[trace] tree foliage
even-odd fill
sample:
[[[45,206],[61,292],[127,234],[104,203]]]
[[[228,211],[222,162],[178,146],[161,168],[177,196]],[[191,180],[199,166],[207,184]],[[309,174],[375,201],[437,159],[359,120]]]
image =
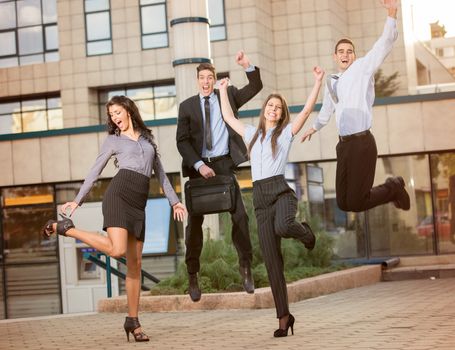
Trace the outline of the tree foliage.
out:
[[[384,76],[382,69],[380,69],[374,74],[375,84],[375,93],[376,97],[387,97],[392,95],[398,90],[399,86],[399,82],[395,81],[398,77],[398,71],[389,76]]]

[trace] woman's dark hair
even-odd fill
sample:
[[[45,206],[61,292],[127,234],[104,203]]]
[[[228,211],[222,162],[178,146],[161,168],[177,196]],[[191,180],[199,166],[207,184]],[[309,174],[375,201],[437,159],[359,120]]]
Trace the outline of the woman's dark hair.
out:
[[[248,155],[250,155],[252,148],[254,144],[257,140],[261,133],[261,141],[264,140],[266,133],[266,128],[265,109],[270,99],[275,98],[280,100],[282,107],[282,112],[281,117],[276,126],[272,134],[271,142],[272,150],[272,154],[275,159],[277,149],[277,140],[280,135],[285,127],[286,127],[290,120],[290,115],[286,100],[281,94],[275,93],[271,93],[266,99],[262,106],[260,114],[260,118],[258,127],[248,147]]]
[[[109,108],[114,105],[122,106],[127,112],[131,118],[134,130],[140,132],[140,135],[144,137],[154,148],[156,157],[159,156],[156,144],[151,130],[147,128],[145,124],[135,103],[129,98],[125,96],[121,95],[117,95],[112,97],[106,104],[107,124],[108,134],[114,134],[118,136],[120,135],[120,130],[117,125],[113,122],[109,113]],[[117,160],[113,161],[117,167]]]

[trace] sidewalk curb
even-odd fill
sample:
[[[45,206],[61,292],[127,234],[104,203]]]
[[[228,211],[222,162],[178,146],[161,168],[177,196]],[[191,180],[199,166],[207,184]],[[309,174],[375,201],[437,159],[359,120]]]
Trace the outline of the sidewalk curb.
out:
[[[244,292],[203,294],[201,300],[195,303],[186,295],[141,296],[139,308],[141,312],[159,312],[205,310],[222,309],[251,309],[270,308],[274,306],[273,298],[270,287],[256,289],[254,294],[248,294]],[[374,284],[381,281],[381,265],[367,265],[321,275],[304,279],[288,284],[288,298],[290,303],[347,289]],[[123,295],[118,297],[102,299],[98,302],[98,312],[127,312],[126,296]]]

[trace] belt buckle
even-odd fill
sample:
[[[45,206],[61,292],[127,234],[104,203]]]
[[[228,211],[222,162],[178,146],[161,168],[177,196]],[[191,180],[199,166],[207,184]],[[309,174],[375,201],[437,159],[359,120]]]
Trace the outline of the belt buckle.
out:
[[[207,157],[207,161],[210,163],[213,161],[210,159],[214,157],[212,157]]]

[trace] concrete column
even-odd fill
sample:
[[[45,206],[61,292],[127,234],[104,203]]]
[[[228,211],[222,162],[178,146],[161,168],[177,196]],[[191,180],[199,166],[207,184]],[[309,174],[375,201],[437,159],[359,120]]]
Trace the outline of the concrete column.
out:
[[[177,97],[178,101],[180,102],[195,94],[196,90],[196,68],[199,63],[204,62],[212,62],[211,57],[209,35],[209,30],[208,9],[206,0],[174,0],[172,3],[172,18],[171,23],[174,45],[174,57],[173,64],[175,71],[175,78]]]
[[[203,62],[208,62],[212,63],[210,47],[209,30],[208,7],[206,0],[174,0],[172,3],[172,19],[170,23],[172,30],[174,45],[174,56],[173,65],[175,72],[175,83],[178,103],[197,93],[197,83],[196,66]],[[205,236],[210,235],[210,238],[215,239],[219,238],[219,224],[218,215],[205,215],[203,230]],[[183,189],[187,178],[180,177]],[[182,196],[184,199],[184,192]]]

